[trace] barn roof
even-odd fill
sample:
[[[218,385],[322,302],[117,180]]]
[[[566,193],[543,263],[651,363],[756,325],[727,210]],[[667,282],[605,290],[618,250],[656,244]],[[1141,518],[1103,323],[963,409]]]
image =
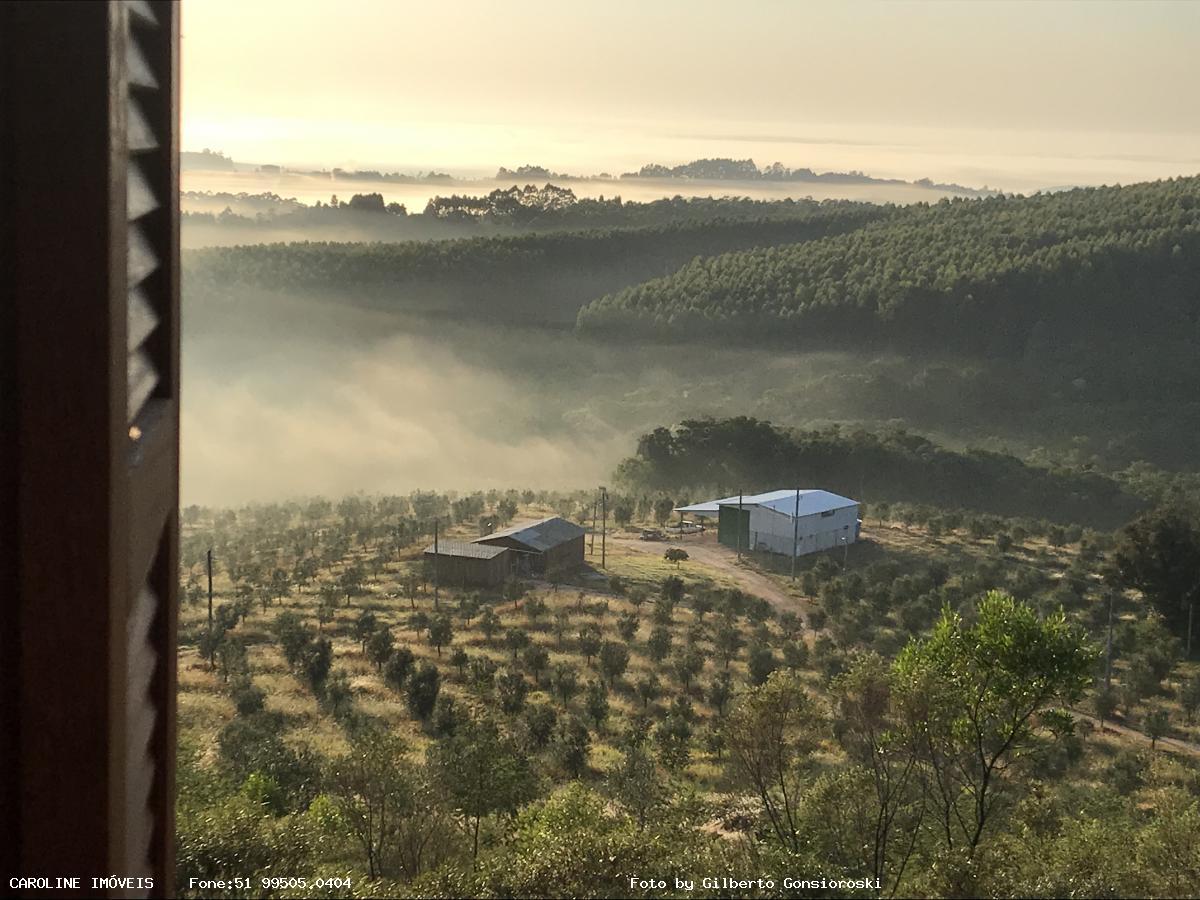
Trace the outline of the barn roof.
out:
[[[448,556],[481,559],[492,559],[506,552],[507,548],[503,547],[455,540],[440,540],[436,552],[438,556]],[[424,553],[429,554],[435,553],[435,546],[431,544],[425,548]]]
[[[583,528],[560,517],[555,516],[533,522],[515,526],[498,531],[484,537],[476,539],[477,543],[490,542],[498,538],[510,538],[538,551],[545,551],[586,534]]]
[[[741,498],[742,505],[746,507],[753,506],[765,507],[790,516],[794,513],[797,493],[800,498],[800,517],[857,505],[857,501],[820,489],[799,490],[793,489],[782,489],[754,495],[746,495]],[[734,496],[676,508],[676,512],[713,516],[718,514],[720,505],[735,506],[739,503],[739,496]]]

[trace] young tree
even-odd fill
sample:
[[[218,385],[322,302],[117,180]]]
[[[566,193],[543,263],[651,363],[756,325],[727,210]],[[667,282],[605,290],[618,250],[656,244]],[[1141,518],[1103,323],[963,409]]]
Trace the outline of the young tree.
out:
[[[570,715],[559,721],[554,730],[553,743],[554,758],[573,778],[579,778],[586,768],[590,745],[590,735],[586,724],[576,716]]]
[[[435,779],[462,818],[464,828],[471,842],[473,859],[478,857],[480,825],[483,819],[494,814],[511,814],[534,796],[536,782],[526,753],[510,738],[503,735],[495,722],[487,717],[473,717],[460,724],[454,735],[437,742],[429,752],[429,765]]]
[[[672,670],[675,676],[679,681],[685,693],[689,690],[691,681],[703,671],[704,663],[704,656],[700,649],[694,644],[690,644],[676,651],[672,664]]]
[[[512,653],[512,658],[515,663],[518,653],[530,644],[530,635],[525,631],[518,628],[510,628],[505,631],[504,640],[505,647]]]
[[[1112,554],[1113,578],[1119,585],[1140,590],[1163,617],[1174,634],[1186,637],[1189,615],[1200,598],[1200,528],[1192,517],[1182,510],[1166,508],[1153,510],[1139,517],[1120,531]]]
[[[1160,706],[1155,706],[1146,715],[1143,722],[1144,731],[1151,740],[1151,750],[1156,749],[1157,740],[1169,734],[1170,730],[1170,722],[1169,715],[1166,709]]]
[[[661,763],[670,771],[677,772],[685,768],[690,759],[690,743],[693,729],[687,719],[677,715],[669,715],[654,729],[654,740]]]
[[[1200,674],[1195,674],[1182,685],[1180,692],[1180,701],[1188,726],[1193,723],[1196,712],[1200,707]]]
[[[668,548],[664,554],[664,560],[675,563],[678,570],[681,561],[686,561],[690,558],[688,552],[681,548]]]
[[[501,627],[501,622],[493,610],[489,608],[484,610],[479,620],[479,627],[489,644],[490,644],[494,635],[498,633]]]
[[[919,770],[919,744],[903,731],[893,698],[894,676],[886,660],[874,653],[858,655],[845,673],[835,678],[830,686],[836,712],[835,733],[852,764],[830,788],[843,788],[852,797],[842,807],[859,813],[845,816],[842,828],[853,833],[849,844],[862,849],[853,864],[863,867],[882,883],[898,886],[913,854],[925,810]]]
[[[528,704],[522,717],[531,748],[537,750],[545,749],[551,738],[557,721],[557,714],[551,705],[543,702]]]
[[[610,687],[615,685],[616,680],[624,674],[627,668],[630,654],[627,645],[611,641],[605,641],[601,646],[599,652],[600,672],[608,679]]]
[[[660,598],[672,604],[676,604],[682,600],[685,586],[681,578],[677,576],[669,576],[664,579],[660,589]]]
[[[401,739],[381,728],[364,728],[350,734],[350,751],[330,764],[328,781],[342,820],[365,854],[369,877],[376,878],[390,874],[391,848],[401,821],[405,816],[421,812],[414,809],[415,772],[403,762],[407,749]]]
[[[377,671],[382,672],[385,664],[393,654],[395,647],[394,638],[389,629],[385,627],[374,632],[366,642],[366,655],[376,667]]]
[[[734,623],[724,619],[718,626],[714,638],[714,646],[723,661],[725,668],[728,669],[730,664],[737,656],[744,643],[740,632]]]
[[[319,638],[306,645],[301,662],[303,673],[310,685],[314,694],[319,696],[323,693],[325,685],[332,663],[332,643],[326,638]]]
[[[470,658],[465,649],[461,647],[456,647],[452,653],[450,659],[450,664],[458,670],[460,679],[465,676],[465,670],[470,661]]]
[[[407,705],[414,716],[422,721],[428,718],[435,706],[440,689],[440,673],[436,666],[429,663],[424,663],[407,678],[406,699]]]
[[[322,585],[317,610],[317,618],[320,630],[327,624],[334,620],[340,595],[332,585]]]
[[[751,684],[758,685],[765,683],[767,679],[776,669],[778,665],[773,651],[770,646],[764,643],[757,643],[750,649],[748,657],[748,677]]]
[[[637,680],[635,684],[635,689],[643,704],[643,708],[647,708],[650,702],[657,700],[662,694],[662,688],[657,676],[650,672],[649,674]]]
[[[593,721],[598,732],[602,729],[609,714],[610,709],[607,691],[602,682],[598,680],[593,680],[588,683],[585,694],[585,707],[588,715]]]
[[[662,626],[656,626],[651,632],[647,641],[647,648],[650,658],[656,662],[661,662],[670,652],[672,641],[671,631],[667,628]]]
[[[415,658],[409,647],[401,646],[388,655],[382,669],[384,681],[396,691],[400,691],[403,687],[406,680],[413,670]]]
[[[611,769],[607,781],[609,789],[615,799],[626,809],[637,824],[639,831],[644,831],[649,818],[664,805],[668,797],[667,785],[660,776],[654,760],[641,747],[627,747],[619,764]]]
[[[1098,652],[1060,613],[1040,620],[1033,608],[999,592],[990,592],[977,605],[975,624],[967,625],[960,616],[947,610],[926,640],[911,641],[894,663],[894,686],[901,720],[911,733],[920,736],[921,762],[939,818],[939,830],[948,850],[963,846],[971,856],[979,845],[997,802],[1013,784],[1011,773],[1000,777],[1039,740],[1039,732],[1059,737],[1070,728],[1070,719],[1054,707],[1075,702],[1089,683]]]
[[[434,647],[439,658],[442,647],[451,643],[453,639],[453,625],[449,614],[442,613],[434,617],[430,623],[428,630],[428,638],[430,645]]]
[[[560,663],[555,666],[551,680],[553,692],[558,696],[563,704],[567,704],[578,691],[578,673],[575,667],[567,663]]]
[[[716,710],[719,717],[724,717],[729,702],[733,695],[732,677],[728,671],[723,671],[716,674],[710,684],[707,693],[708,703]]]
[[[525,667],[530,672],[536,687],[540,687],[540,674],[549,666],[549,652],[538,644],[532,644],[524,650],[522,657]]]
[[[799,813],[803,797],[801,763],[815,747],[824,724],[815,704],[796,675],[781,671],[773,674],[766,683],[743,694],[730,712],[725,730],[732,774],[758,795],[775,837],[784,848],[798,853],[803,843]]]
[[[580,653],[584,655],[587,664],[591,665],[592,659],[599,653],[602,642],[602,633],[599,627],[592,622],[581,626],[578,637]]]
[[[535,596],[526,601],[524,608],[525,614],[530,627],[535,628],[540,620],[548,613],[549,608],[544,600],[540,597]]]
[[[354,627],[354,637],[360,642],[360,651],[365,654],[367,641],[374,634],[378,627],[378,623],[375,614],[368,610],[363,610],[357,618]]]
[[[624,613],[618,618],[617,625],[617,630],[622,639],[627,642],[631,642],[635,639],[639,626],[639,617],[634,613]]]
[[[501,668],[496,673],[494,682],[497,699],[502,710],[510,715],[518,713],[523,709],[528,691],[528,684],[521,673],[512,668]]]
[[[230,686],[230,695],[239,716],[252,716],[262,711],[264,707],[265,697],[264,691],[254,684],[250,676],[246,674],[234,679]]]

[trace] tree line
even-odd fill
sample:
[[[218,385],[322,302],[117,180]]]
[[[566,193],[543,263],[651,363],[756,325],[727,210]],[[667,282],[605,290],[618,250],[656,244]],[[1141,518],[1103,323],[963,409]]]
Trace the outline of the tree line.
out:
[[[817,430],[788,429],[748,417],[687,420],[673,428],[659,427],[639,438],[635,455],[619,464],[615,478],[633,490],[730,496],[741,490],[748,494],[784,487],[821,488],[871,503],[883,501],[923,504],[1014,517],[1024,516],[1108,528],[1125,523],[1145,504],[1110,477],[1093,471],[1039,468],[1006,454],[981,450],[954,451],[900,428],[877,433],[834,426]]]
[[[589,332],[680,339],[751,338],[802,346],[890,345],[902,348],[1013,355],[1035,345],[1063,346],[1093,340],[1129,353],[1129,334],[1137,333],[1140,342],[1200,341],[1200,306],[1196,287],[1200,272],[1200,179],[1193,176],[1131,186],[1081,189],[1052,194],[918,204],[884,220],[821,240],[695,259],[674,273],[601,297],[579,312],[578,327]]]
[[[224,291],[238,285],[297,292],[317,292],[369,297],[402,311],[411,298],[442,308],[470,308],[478,316],[524,316],[536,322],[573,322],[580,306],[595,295],[676,269],[690,258],[741,248],[804,241],[855,228],[894,211],[867,204],[828,202],[799,206],[794,214],[779,217],[725,218],[620,229],[614,228],[429,242],[264,244],[191,250],[184,254],[185,289],[193,295]]]

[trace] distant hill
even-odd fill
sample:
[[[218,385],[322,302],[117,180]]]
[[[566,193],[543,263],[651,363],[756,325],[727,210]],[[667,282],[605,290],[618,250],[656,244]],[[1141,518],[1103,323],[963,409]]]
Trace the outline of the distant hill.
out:
[[[183,171],[193,170],[198,171],[235,171],[235,165],[232,159],[217,151],[212,151],[207,148],[201,151],[181,151],[180,156],[180,166]]]
[[[782,182],[803,182],[849,184],[908,185],[973,197],[994,196],[997,192],[984,188],[973,188],[951,183],[937,183],[928,178],[911,181],[873,177],[858,171],[818,173],[809,168],[788,168],[777,162],[761,170],[752,159],[736,160],[727,158],[700,159],[671,167],[649,163],[636,172],[622,173],[621,179],[674,179]]]
[[[1127,521],[1145,505],[1111,478],[1093,472],[1035,467],[1005,454],[978,450],[954,451],[902,430],[884,432],[786,429],[747,417],[685,421],[673,428],[660,427],[640,437],[636,456],[623,461],[615,478],[634,491],[684,492],[693,497],[705,491],[724,497],[743,489],[748,493],[794,485],[818,487],[870,502],[901,502],[963,509],[1000,516],[1040,518],[1065,524],[1077,523],[1111,530]]]
[[[692,258],[740,249],[820,239],[897,213],[895,208],[841,201],[788,201],[785,214],[748,218],[719,216],[722,201],[695,204],[696,221],[688,221],[689,207],[645,205],[630,211],[630,223],[662,215],[686,217],[667,225],[582,230],[430,242],[261,244],[186,251],[184,259],[188,290],[225,290],[234,285],[369,300],[374,306],[407,313],[463,313],[486,319],[573,325],[580,306],[596,295],[675,270]],[[305,215],[376,217],[401,223],[415,218],[373,212],[324,208]],[[624,212],[587,205],[599,218]],[[754,201],[746,201],[743,215],[754,210]],[[741,209],[740,201],[732,201],[732,210]]]
[[[899,349],[948,350],[995,355],[1022,355],[1067,342],[1124,345],[1128,353],[1159,342],[1200,341],[1200,178],[1192,177],[1129,186],[1071,190],[1063,193],[917,205],[856,230],[797,245],[756,249],[690,261],[676,272],[600,298],[579,312],[579,328],[585,332],[682,340],[754,340],[794,346],[891,346]]]

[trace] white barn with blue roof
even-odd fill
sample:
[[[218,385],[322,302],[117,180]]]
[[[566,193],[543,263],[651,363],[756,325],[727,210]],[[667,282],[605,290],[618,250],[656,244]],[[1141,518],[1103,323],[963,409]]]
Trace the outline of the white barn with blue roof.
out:
[[[728,497],[675,508],[680,514],[717,519],[719,542],[743,550],[759,550],[793,556],[843,547],[858,540],[860,531],[859,502],[824,490],[782,489],[759,494]]]

